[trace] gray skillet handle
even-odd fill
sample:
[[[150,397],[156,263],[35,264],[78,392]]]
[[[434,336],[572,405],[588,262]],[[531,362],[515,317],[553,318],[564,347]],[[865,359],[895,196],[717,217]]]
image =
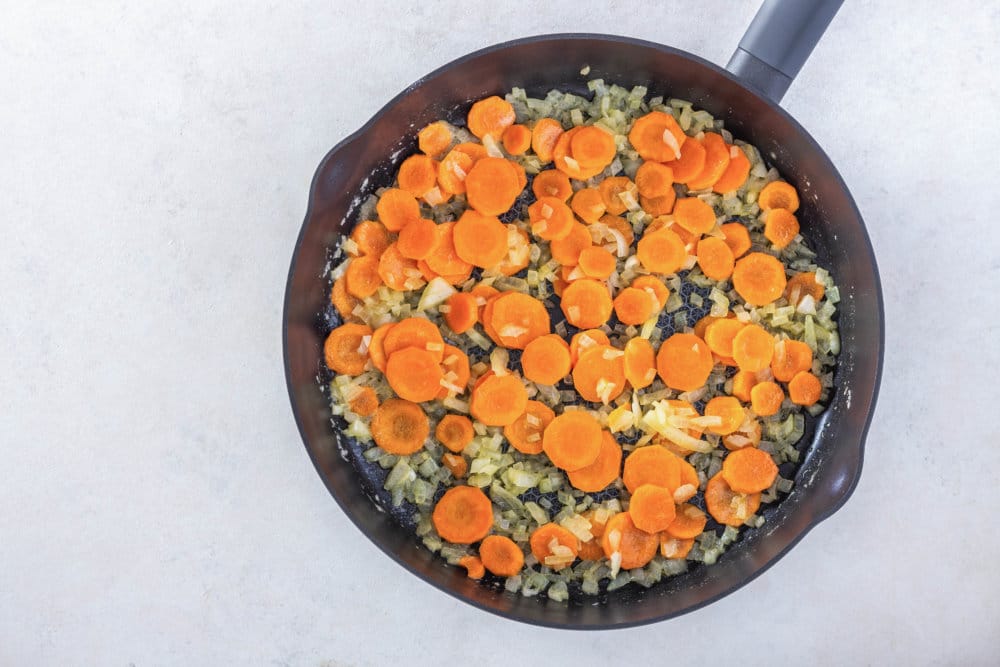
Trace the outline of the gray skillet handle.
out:
[[[727,69],[750,85],[760,90],[775,102],[779,102],[820,39],[844,0],[765,0],[727,64]]]

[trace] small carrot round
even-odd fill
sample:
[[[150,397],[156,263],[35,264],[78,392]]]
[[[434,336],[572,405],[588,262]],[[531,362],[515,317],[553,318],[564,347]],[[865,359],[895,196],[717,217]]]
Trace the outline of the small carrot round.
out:
[[[744,370],[740,370],[732,377],[732,395],[745,403],[751,402],[751,391],[753,387],[757,382],[756,373]]]
[[[514,449],[525,454],[540,454],[542,450],[542,434],[555,417],[555,413],[547,406],[539,401],[529,400],[524,413],[503,429],[504,435]]]
[[[525,346],[521,356],[521,366],[524,377],[534,382],[549,385],[553,385],[570,373],[571,365],[571,358],[568,344],[559,336],[554,333],[536,338]]]
[[[473,327],[478,320],[478,309],[476,297],[472,294],[467,292],[457,292],[449,297],[446,302],[448,309],[444,314],[444,319],[453,332],[460,334],[464,333]]]
[[[342,277],[334,281],[331,290],[331,303],[345,322],[353,322],[360,323],[361,319],[354,313],[355,308],[361,304],[361,300],[350,294],[347,289],[346,284],[346,279]]]
[[[629,503],[629,513],[636,527],[649,533],[657,533],[664,530],[674,521],[676,511],[672,490],[651,484],[645,484],[639,486],[632,494]]]
[[[573,335],[570,343],[571,363],[575,366],[579,359],[579,356],[589,348],[600,345],[610,346],[610,341],[607,335],[601,329],[588,329],[580,332]]]
[[[751,247],[751,241],[746,226],[739,222],[731,222],[721,225],[721,230],[725,236],[725,241],[732,251],[734,258],[741,258]]]
[[[437,177],[437,164],[431,157],[421,154],[414,154],[404,160],[401,164],[397,173],[397,180],[400,188],[408,192],[415,197],[421,197],[428,191],[436,185]]]
[[[569,472],[583,468],[593,463],[600,453],[602,433],[600,423],[589,413],[579,410],[563,412],[553,419],[543,433],[543,450],[555,466]]]
[[[400,231],[397,241],[397,246],[401,254],[405,257],[416,260],[427,259],[435,250],[440,238],[437,232],[437,224],[423,217],[412,221]]]
[[[346,323],[331,331],[324,343],[324,353],[326,365],[336,373],[345,375],[356,376],[361,374],[369,357],[366,344],[363,339],[372,334],[371,328],[364,324]]]
[[[441,456],[442,465],[450,471],[455,480],[464,478],[468,471],[468,462],[461,454],[445,453]]]
[[[647,445],[636,449],[626,457],[622,477],[623,482],[630,493],[634,493],[636,489],[645,484],[651,484],[669,489],[671,493],[680,486],[680,464],[681,459],[660,445]]]
[[[594,493],[602,491],[618,479],[620,473],[623,453],[621,447],[610,432],[604,430],[602,434],[601,447],[598,455],[594,462],[587,466],[567,473],[570,482],[573,487],[587,493]]]
[[[655,305],[651,296],[645,291],[632,287],[627,287],[619,292],[613,302],[615,313],[620,322],[627,325],[640,325],[653,315]]]
[[[672,169],[674,181],[680,183],[687,184],[698,176],[704,168],[706,160],[706,151],[704,146],[694,138],[689,137],[681,145],[680,158],[664,163]]]
[[[603,179],[598,186],[598,190],[601,195],[608,214],[617,216],[625,213],[628,209],[620,194],[632,188],[633,184],[629,178],[622,176],[616,176]]]
[[[695,506],[687,503],[678,506],[675,515],[675,519],[664,531],[671,536],[678,539],[691,539],[696,537],[703,532],[707,523],[707,515],[702,510]]]
[[[812,366],[813,358],[812,350],[807,344],[794,340],[781,340],[774,344],[771,369],[775,379],[784,382],[789,382],[797,373],[810,370]]]
[[[685,245],[679,236],[673,231],[669,229],[663,229],[650,233],[644,234],[638,243],[636,255],[643,267],[651,272],[667,275],[675,273],[683,266],[687,256]]]
[[[461,453],[472,440],[474,436],[473,426],[469,418],[462,415],[446,414],[439,422],[435,430],[435,437],[444,447],[454,453]]]
[[[707,427],[709,431],[718,435],[728,435],[736,431],[741,425],[745,418],[743,407],[737,398],[730,396],[715,396],[704,407],[704,416],[719,417],[722,421],[721,425]]]
[[[735,318],[720,318],[710,322],[704,330],[703,338],[713,353],[725,357],[733,357],[733,341],[735,337],[743,328],[746,324]]]
[[[571,209],[580,219],[589,224],[599,221],[606,212],[606,206],[603,198],[600,192],[597,188],[585,188],[576,192],[573,196],[571,202]]]
[[[507,292],[502,294],[495,300],[489,322],[496,331],[500,344],[511,349],[524,349],[527,344],[539,337],[551,333],[551,324],[549,314],[542,302],[531,296],[518,292]]]
[[[358,255],[372,255],[377,258],[389,246],[389,240],[387,230],[379,221],[365,220],[357,223],[352,231],[350,237],[358,247]]]
[[[486,157],[477,161],[468,172],[465,181],[466,190],[469,206],[485,216],[493,216],[503,214],[511,208],[522,189],[517,172],[511,167],[511,163],[502,158]]]
[[[732,356],[741,370],[756,372],[763,370],[769,366],[773,357],[774,349],[774,340],[772,335],[759,325],[755,324],[745,324],[734,337],[732,344]]]
[[[380,221],[389,231],[398,232],[410,222],[420,217],[419,204],[412,194],[404,190],[396,188],[390,188],[382,193],[376,205],[376,210]]]
[[[708,345],[700,338],[693,334],[675,333],[662,343],[657,354],[657,367],[660,377],[668,387],[682,391],[692,391],[704,385],[711,372],[714,362]]]
[[[598,126],[591,125],[582,127],[571,140],[570,152],[574,159],[583,167],[599,167],[604,168],[612,162],[616,154],[616,148],[614,138],[612,134]]]
[[[437,397],[440,390],[443,373],[439,364],[440,360],[432,353],[422,348],[410,347],[389,354],[386,367],[385,377],[395,393],[402,398],[418,403],[432,400]]]
[[[810,406],[816,403],[820,398],[822,390],[822,386],[819,379],[809,371],[801,371],[795,375],[788,384],[789,397],[792,402],[799,405]]]
[[[574,223],[570,232],[565,238],[551,241],[550,250],[554,260],[565,266],[574,266],[578,264],[581,252],[592,246],[592,238],[586,226],[578,223]]]
[[[728,165],[725,170],[719,178],[712,186],[713,190],[719,194],[723,194],[736,191],[746,182],[751,167],[750,162],[743,150],[736,146],[729,146],[730,160]]]
[[[442,400],[452,393],[458,394],[464,393],[470,378],[470,366],[468,357],[462,350],[445,343],[444,350],[444,357],[441,364],[443,375],[442,386],[437,397]]]
[[[655,354],[651,343],[646,339],[639,337],[634,337],[626,343],[624,351],[624,373],[627,380],[634,389],[642,389],[650,385],[656,377]]]
[[[347,290],[353,296],[360,299],[366,298],[374,294],[383,283],[378,270],[379,262],[377,258],[365,255],[351,259],[344,274]]]
[[[628,135],[629,141],[643,159],[658,162],[677,159],[681,154],[680,147],[687,138],[683,131],[672,116],[666,113],[658,111],[653,111],[637,119],[630,130]]]
[[[654,533],[649,533],[638,528],[634,523],[629,512],[622,512],[610,518],[605,526],[602,536],[602,548],[606,557],[610,559],[615,552],[621,555],[620,568],[627,570],[642,567],[649,563],[656,554],[659,547],[659,536]]]
[[[391,398],[384,401],[376,410],[370,424],[372,436],[377,445],[390,454],[405,455],[411,454],[421,449],[430,432],[428,418],[418,404],[400,398]]]
[[[476,101],[468,111],[467,122],[469,131],[478,138],[482,139],[488,135],[498,140],[509,126],[514,124],[516,117],[514,109],[510,103],[495,95]]]
[[[697,242],[697,263],[706,277],[719,281],[727,281],[732,274],[735,264],[735,260],[731,250],[724,240],[714,237],[706,237]]]
[[[485,569],[498,576],[509,577],[517,575],[524,566],[524,555],[521,549],[514,541],[507,537],[499,535],[489,535],[481,543],[479,549],[479,556]]]
[[[660,553],[664,558],[671,559],[683,559],[687,557],[694,545],[694,539],[680,539],[672,537],[666,531],[659,534],[660,540]]]
[[[432,521],[440,537],[449,542],[459,544],[469,544],[479,541],[487,535],[493,524],[493,506],[489,498],[478,488],[470,486],[455,486],[448,489],[436,504],[432,514]]]
[[[607,345],[603,345],[590,348],[581,352],[572,372],[574,387],[584,400],[607,403],[616,398],[624,391],[626,383],[624,367],[624,352]]]
[[[785,209],[776,208],[766,212],[764,233],[765,237],[772,242],[774,248],[779,249],[785,248],[793,241],[800,231],[799,221],[794,214]]]
[[[685,197],[677,200],[673,212],[676,223],[693,234],[703,234],[711,230],[716,221],[716,215],[711,205],[695,197]]]
[[[528,207],[529,218],[532,231],[538,237],[547,240],[556,240],[564,238],[571,232],[575,219],[569,206],[563,201],[555,197],[541,197]]]
[[[482,268],[488,268],[497,265],[507,253],[507,243],[508,239],[507,228],[493,215],[484,215],[474,210],[466,210],[453,227],[453,240],[456,252],[463,261]]]
[[[452,136],[447,124],[442,121],[438,121],[425,126],[418,134],[418,146],[421,152],[433,157],[442,154],[450,145],[452,140]]]
[[[653,298],[654,304],[654,312],[659,313],[665,306],[670,294],[669,289],[660,279],[654,276],[641,276],[634,279],[631,284],[632,287],[646,291]]]
[[[462,557],[458,560],[457,565],[466,569],[468,578],[476,580],[481,579],[485,573],[484,565],[479,557],[470,555],[467,555]]]
[[[756,415],[763,417],[771,416],[778,413],[784,398],[784,393],[779,385],[771,381],[764,381],[756,383],[751,390],[751,405]]]
[[[560,308],[570,324],[579,328],[596,328],[606,323],[613,309],[613,304],[606,286],[597,280],[585,278],[575,281],[566,287],[561,298]]]
[[[746,255],[736,262],[732,277],[733,287],[744,301],[755,306],[767,305],[782,296],[786,286],[786,280],[784,267],[778,259],[765,253],[754,252]]]
[[[532,127],[531,148],[543,164],[552,161],[554,148],[562,134],[564,133],[562,126],[557,120],[550,118],[542,118]]]
[[[353,412],[364,417],[371,416],[379,406],[379,400],[374,390],[370,387],[365,386],[363,387],[358,387],[348,400],[348,408]]]
[[[408,291],[422,288],[426,283],[417,264],[416,260],[404,257],[400,251],[397,243],[392,243],[378,259],[378,274],[385,285],[397,291]]]
[[[736,493],[749,494],[757,493],[765,490],[771,486],[777,477],[778,469],[771,456],[767,453],[755,447],[747,447],[730,453],[724,459],[721,471],[723,477],[731,489]]]
[[[689,190],[700,190],[711,188],[724,174],[731,160],[729,147],[719,133],[707,132],[701,142],[706,151],[705,165],[699,175],[687,183]]]
[[[675,192],[671,189],[667,194],[659,197],[647,197],[640,194],[639,202],[642,209],[650,215],[656,217],[668,215],[674,212],[677,200]]]
[[[470,410],[473,417],[484,424],[490,426],[505,426],[512,423],[525,412],[528,400],[526,390],[521,380],[515,375],[508,374],[502,376],[492,375],[471,391]]]
[[[382,345],[387,358],[391,356],[398,351],[411,347],[421,349],[432,354],[437,364],[443,359],[444,347],[444,342],[439,329],[435,324],[423,318],[411,317],[400,321],[387,332]]]
[[[529,543],[532,553],[540,564],[548,566],[555,570],[562,569],[572,563],[579,551],[580,543],[578,538],[567,529],[554,523],[547,523],[536,529],[529,538]],[[558,544],[557,549],[562,553],[553,553],[553,542]]]
[[[794,214],[799,208],[799,198],[796,189],[788,183],[783,181],[774,181],[764,186],[758,196],[758,204],[762,210],[767,211],[775,209],[785,209]]]
[[[450,276],[468,274],[472,269],[472,265],[462,259],[457,253],[454,243],[454,228],[457,223],[453,222],[447,222],[437,225],[438,242],[434,251],[426,260],[427,264],[433,271],[442,276]]]
[[[720,524],[739,527],[756,512],[760,504],[760,493],[740,494],[732,489],[720,472],[708,481],[705,491],[705,501],[709,514]]]
[[[793,275],[787,282],[784,295],[791,305],[797,306],[806,295],[811,296],[815,302],[819,302],[824,297],[825,291],[824,285],[816,279],[816,272],[804,272]]]
[[[668,194],[673,188],[673,171],[669,166],[656,162],[644,162],[638,169],[636,173],[635,182],[640,195],[651,198],[661,197]]]
[[[559,170],[553,169],[549,169],[539,172],[534,178],[532,184],[532,191],[537,198],[548,197],[553,197],[565,202],[569,199],[573,192],[568,176]]]
[[[524,125],[520,124],[512,124],[503,132],[502,141],[505,151],[511,155],[520,155],[526,152],[530,148],[532,135],[531,130]]]
[[[455,146],[441,161],[438,165],[437,177],[440,190],[455,194],[462,194],[466,192],[466,187],[465,183],[468,173],[475,163],[475,159],[466,152]]]
[[[583,272],[587,277],[602,280],[606,279],[615,271],[616,265],[616,259],[614,255],[604,248],[599,246],[591,246],[581,251],[578,260],[578,265]]]

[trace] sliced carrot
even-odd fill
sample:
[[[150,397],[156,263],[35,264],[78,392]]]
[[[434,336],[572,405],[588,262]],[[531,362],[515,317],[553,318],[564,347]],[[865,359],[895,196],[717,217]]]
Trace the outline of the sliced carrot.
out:
[[[630,493],[634,493],[636,489],[645,484],[651,484],[667,488],[672,492],[680,486],[680,463],[681,459],[660,445],[647,445],[636,449],[626,457],[622,477],[623,482]]]
[[[390,188],[383,192],[376,205],[376,210],[381,222],[389,231],[398,232],[410,222],[420,217],[419,203],[412,194],[402,189]]]
[[[346,323],[331,331],[324,343],[324,353],[326,365],[336,373],[345,375],[356,376],[361,374],[369,357],[367,344],[363,338],[373,335],[371,328],[364,324]]]
[[[499,263],[508,251],[508,234],[506,226],[492,215],[484,215],[474,210],[466,210],[455,224],[452,233],[456,253],[465,262],[483,268],[493,267]]]
[[[671,559],[683,559],[687,557],[694,545],[694,539],[680,539],[672,537],[666,532],[659,533],[660,543],[660,553],[664,558]]]
[[[438,165],[437,178],[440,189],[446,192],[457,194],[466,193],[466,186],[465,182],[468,173],[475,163],[475,159],[465,151],[461,150],[456,146],[441,161]]]
[[[706,277],[719,281],[727,281],[734,270],[735,261],[731,250],[724,240],[714,237],[709,237],[699,240],[697,246],[697,263]]]
[[[575,366],[578,361],[580,355],[588,349],[595,346],[601,345],[610,346],[610,341],[607,335],[601,329],[589,329],[579,332],[573,335],[570,343],[571,363]]]
[[[602,434],[601,447],[598,455],[594,462],[587,466],[567,473],[570,482],[573,487],[587,493],[595,493],[603,490],[613,483],[619,477],[623,455],[621,447],[610,432],[604,430]]]
[[[555,413],[547,406],[539,401],[529,400],[524,413],[503,429],[504,436],[515,450],[525,454],[540,454],[542,450],[542,436],[544,431],[555,417]]]
[[[469,555],[461,557],[457,562],[457,565],[466,569],[467,575],[470,579],[479,580],[485,575],[485,569],[480,557]]]
[[[778,468],[769,454],[755,447],[748,447],[729,453],[724,460],[721,471],[722,476],[732,490],[737,493],[748,494],[758,493],[767,489],[773,484],[778,474]]]
[[[547,523],[536,529],[529,538],[529,543],[532,553],[540,564],[548,566],[555,570],[559,570],[571,564],[578,554],[580,546],[579,539],[567,529],[555,523]]]
[[[788,384],[789,396],[790,400],[797,405],[810,406],[816,403],[820,398],[822,391],[822,386],[820,380],[809,371],[801,371],[795,375]]]
[[[466,416],[451,414],[447,414],[440,420],[435,430],[435,437],[441,444],[453,453],[461,453],[474,437],[474,431],[471,421]]]
[[[454,242],[454,228],[457,223],[453,222],[447,222],[437,225],[438,242],[434,251],[426,260],[427,264],[433,271],[442,276],[450,276],[461,275],[471,272],[473,266],[461,258],[457,253]]]
[[[708,481],[705,491],[705,499],[706,507],[713,518],[720,524],[739,527],[756,512],[760,504],[760,493],[740,494],[731,489],[720,472]]]
[[[386,333],[383,343],[383,348],[387,358],[392,356],[395,352],[411,347],[418,348],[431,353],[436,363],[440,363],[443,359],[444,349],[444,342],[439,329],[435,324],[426,319],[417,317],[410,317],[400,321]]]
[[[390,454],[405,455],[414,453],[422,448],[430,432],[428,418],[418,404],[400,398],[391,398],[384,401],[376,410],[370,424],[372,436],[377,445]]]
[[[655,354],[651,343],[646,339],[639,337],[633,337],[626,343],[624,351],[624,373],[627,380],[634,389],[642,389],[650,385],[656,377]]]
[[[385,285],[397,291],[405,291],[419,289],[426,285],[416,261],[403,256],[398,247],[398,243],[392,243],[379,258],[378,269],[379,276]]]
[[[817,303],[824,297],[825,291],[824,285],[816,279],[816,272],[803,272],[793,275],[787,282],[784,295],[791,305],[797,306],[806,295],[810,296]]]
[[[580,219],[589,224],[599,221],[606,211],[606,207],[602,196],[598,188],[584,188],[575,193],[571,201],[571,207],[573,211]]]
[[[520,124],[513,124],[504,131],[502,137],[503,146],[507,153],[511,155],[520,155],[526,152],[531,146],[532,132],[527,126]]]
[[[565,411],[553,419],[543,433],[543,450],[555,466],[570,472],[583,468],[593,463],[600,454],[602,433],[600,423],[590,414],[581,410]]]
[[[683,131],[672,116],[666,113],[658,111],[653,111],[637,119],[630,130],[628,137],[630,142],[644,160],[649,160],[660,162],[677,159],[681,154],[680,147],[687,138]]]
[[[735,318],[718,318],[708,324],[702,336],[712,352],[724,357],[733,357],[733,340],[746,324]]]
[[[703,339],[706,337],[708,327],[715,322],[726,318],[721,318],[710,315],[706,315],[700,319],[696,323],[693,328],[694,334]]]
[[[580,166],[586,168],[598,167],[602,169],[612,162],[616,154],[616,148],[614,138],[612,134],[598,126],[591,125],[582,127],[571,140],[570,153]]]
[[[568,176],[562,172],[556,169],[550,169],[539,172],[534,178],[532,184],[532,190],[536,198],[549,197],[554,197],[562,201],[567,201],[573,192]]]
[[[619,292],[613,302],[615,312],[619,321],[626,325],[640,325],[653,315],[655,305],[652,297],[645,291],[632,287],[627,287]]]
[[[607,177],[599,183],[598,189],[602,197],[607,213],[615,216],[623,214],[629,209],[620,196],[620,194],[635,187],[631,180],[624,176]]]
[[[629,503],[629,513],[636,527],[649,533],[657,533],[664,530],[674,521],[676,510],[672,490],[651,484],[645,484],[639,486],[632,494]]]
[[[593,561],[597,561],[604,558],[604,554],[601,544],[601,540],[606,522],[610,515],[604,517],[604,522],[598,521],[598,514],[596,510],[589,510],[582,515],[590,524],[590,532],[594,537],[590,540],[581,543],[581,547],[578,556],[581,560]]]
[[[700,338],[693,334],[674,333],[661,345],[657,355],[657,367],[660,377],[668,387],[682,391],[692,391],[704,385],[711,372],[714,362],[708,345]]]
[[[774,181],[764,186],[758,196],[757,202],[761,209],[765,211],[776,209],[785,209],[794,214],[799,208],[799,198],[796,189],[788,183],[783,181]]]
[[[784,382],[789,382],[797,373],[810,370],[812,366],[813,356],[811,348],[805,343],[794,340],[781,340],[774,344],[771,369],[775,379]]]
[[[616,398],[624,391],[626,383],[624,364],[624,352],[609,346],[602,345],[590,348],[580,353],[577,363],[573,368],[573,382],[576,390],[585,401],[608,403]]]
[[[362,303],[361,301],[349,293],[346,286],[346,279],[342,277],[334,281],[331,290],[331,302],[332,304],[345,322],[361,322],[361,318],[354,314],[355,308]]]
[[[702,140],[702,144],[706,151],[705,165],[697,177],[687,182],[688,189],[693,191],[711,188],[724,174],[731,160],[729,147],[719,133],[707,132]]]
[[[719,417],[723,422],[719,425],[707,427],[709,431],[718,435],[728,435],[736,431],[742,424],[745,418],[743,407],[737,398],[730,396],[715,396],[705,405],[704,416]]]
[[[503,158],[486,157],[476,161],[465,178],[466,193],[469,205],[483,215],[492,216],[503,214],[511,208],[522,189],[517,172],[511,167],[511,163]]]
[[[774,248],[779,249],[785,248],[793,241],[800,231],[799,222],[795,215],[785,209],[776,208],[766,212],[764,234],[766,238],[772,242]]]
[[[397,241],[397,248],[404,257],[416,260],[425,260],[433,253],[436,248],[440,238],[437,231],[437,224],[425,218],[418,218],[410,223],[400,231]]]
[[[464,478],[468,471],[468,464],[465,458],[459,454],[447,453],[443,453],[441,460],[443,466],[448,469],[456,480]]]
[[[593,246],[590,231],[582,224],[574,223],[569,234],[562,239],[550,241],[550,251],[554,260],[565,266],[574,266],[578,264],[581,252]]]
[[[771,381],[764,381],[756,383],[751,390],[751,405],[756,415],[763,417],[771,416],[778,413],[784,398],[784,393],[779,385]]]
[[[384,348],[384,340],[391,328],[395,326],[396,322],[389,322],[375,329],[371,337],[368,348],[369,356],[373,364],[379,371],[384,373],[386,368],[387,358]]]
[[[744,301],[755,306],[767,305],[782,296],[787,283],[784,267],[778,259],[765,253],[755,252],[746,255],[736,262],[732,277],[733,287]]]
[[[614,273],[616,266],[616,259],[614,255],[603,247],[597,246],[592,246],[582,250],[578,258],[578,265],[580,269],[587,277],[602,280],[606,279]]]
[[[499,535],[489,535],[481,543],[479,549],[479,556],[485,569],[498,576],[510,577],[518,574],[524,566],[524,554],[519,546],[514,541],[507,537]]]
[[[493,375],[472,390],[470,404],[470,412],[474,418],[488,426],[506,426],[512,423],[525,412],[528,400],[526,390],[521,380],[515,375],[508,374],[501,376]]]
[[[746,226],[739,222],[730,222],[721,225],[721,230],[725,236],[725,241],[732,251],[734,258],[740,258],[751,248],[751,241]]]
[[[365,386],[363,387],[357,387],[348,400],[348,408],[353,412],[364,417],[371,416],[379,406],[379,400],[374,390],[370,387]]]
[[[387,230],[379,221],[365,220],[357,223],[351,233],[350,237],[358,247],[357,255],[371,255],[377,258],[389,246],[389,240]]]
[[[470,378],[470,366],[468,356],[461,350],[446,343],[444,349],[444,357],[441,364],[443,374],[442,385],[438,395],[438,399],[443,399],[452,394],[464,393]]]
[[[636,173],[635,182],[640,195],[650,198],[662,197],[673,191],[673,170],[669,166],[656,162],[644,162],[638,169]]]
[[[730,161],[725,170],[712,186],[713,190],[718,193],[723,194],[736,191],[746,182],[751,167],[750,162],[745,153],[742,149],[733,145],[729,146]]]
[[[575,281],[566,287],[562,295],[560,305],[562,311],[571,325],[581,328],[596,328],[606,323],[613,309],[613,304],[606,285],[594,279],[585,278]]]
[[[732,351],[732,356],[741,370],[756,372],[763,370],[769,366],[773,357],[774,349],[774,340],[772,335],[759,325],[750,323],[745,325],[733,338]]]
[[[762,432],[760,421],[746,410],[747,416],[739,430],[723,438],[723,443],[727,450],[734,451],[746,447],[754,447],[758,446],[761,440]]]
[[[464,142],[456,145],[453,150],[458,151],[467,155],[472,159],[474,163],[489,155],[488,151],[482,143],[474,142]]]
[[[483,313],[487,301],[491,298],[499,295],[501,293],[495,287],[483,283],[479,283],[471,289],[470,293],[475,297],[478,308],[478,321],[484,322]]]
[[[431,157],[421,154],[414,154],[404,160],[401,164],[397,173],[399,188],[408,192],[415,197],[420,197],[436,186],[437,176],[437,164]]]
[[[513,106],[505,100],[497,96],[490,96],[477,101],[473,104],[468,113],[467,122],[469,131],[478,138],[482,139],[488,135],[494,139],[499,140],[507,128],[515,123],[516,116]]]
[[[389,384],[399,397],[418,403],[435,399],[440,391],[443,373],[437,357],[433,353],[418,347],[407,347],[388,355],[385,376]]]
[[[673,231],[669,229],[661,229],[652,233],[644,234],[640,239],[637,246],[636,256],[644,268],[650,272],[668,275],[675,273],[683,266],[687,256],[685,245],[679,236]]]
[[[704,234],[711,230],[716,222],[715,212],[711,205],[695,197],[685,197],[680,199],[675,203],[673,212],[676,223],[693,234]]]
[[[669,289],[660,279],[654,276],[642,276],[635,278],[632,282],[631,287],[643,290],[650,294],[654,301],[654,312],[657,313],[662,310],[665,306],[670,294]]]
[[[470,486],[455,486],[448,489],[436,504],[432,514],[432,521],[440,537],[449,542],[459,544],[469,544],[479,541],[487,535],[493,524],[493,506],[491,500],[478,488]]]
[[[521,356],[521,366],[524,377],[534,382],[549,385],[553,385],[570,373],[571,367],[571,358],[568,344],[559,336],[555,334],[549,334],[534,339],[526,345]]]
[[[514,224],[505,225],[507,237],[507,246],[505,254],[498,264],[492,267],[488,267],[491,271],[498,272],[506,276],[513,276],[529,265],[531,252],[529,236]]]
[[[367,255],[351,259],[344,274],[347,290],[353,296],[360,299],[366,298],[374,294],[383,283],[378,270],[379,262],[377,258]]]
[[[678,506],[676,512],[674,521],[664,531],[672,537],[679,539],[691,539],[696,537],[703,532],[707,523],[707,515],[702,510],[695,506],[690,504],[685,503]]]
[[[442,121],[438,121],[425,126],[418,134],[418,146],[421,151],[426,154],[433,157],[441,154],[450,146],[452,139],[451,132],[447,124]]]
[[[602,546],[605,556],[610,559],[615,552],[621,555],[620,568],[627,570],[645,566],[653,559],[659,547],[659,535],[646,532],[635,526],[629,512],[622,512],[611,517],[606,524],[602,538]]]
[[[524,349],[526,345],[535,339],[551,332],[551,324],[549,314],[542,302],[528,295],[517,292],[506,292],[497,298],[489,322],[496,331],[501,345],[513,349]]]
[[[732,377],[732,395],[746,403],[751,402],[751,391],[753,387],[757,382],[756,372],[741,370]]]
[[[556,120],[551,118],[542,118],[532,127],[531,148],[543,164],[552,161],[554,148],[563,133],[562,125]]]
[[[528,207],[529,218],[532,231],[538,237],[547,240],[556,240],[564,238],[571,232],[575,219],[569,206],[563,201],[555,197],[540,197]]]
[[[572,157],[571,150],[572,139],[584,128],[580,127],[575,127],[560,135],[553,149],[553,161],[556,168],[565,173],[571,178],[578,180],[586,180],[602,172],[604,167],[600,165],[589,167],[583,166]]]
[[[478,309],[476,297],[466,292],[457,292],[449,297],[446,302],[447,310],[444,314],[444,319],[453,332],[459,334],[464,333],[473,327],[478,320]]]
[[[686,184],[695,179],[703,171],[706,160],[706,149],[701,143],[692,137],[687,137],[681,146],[680,155],[678,159],[666,162],[666,166],[672,167],[674,182]]]
[[[634,233],[631,225],[628,221],[618,215],[605,214],[599,222],[607,226],[609,230],[613,230],[621,235],[627,250],[631,246],[634,240]]]
[[[678,463],[680,471],[680,480],[679,485],[674,491],[673,495],[675,502],[680,503],[688,501],[697,494],[700,482],[697,471],[683,456],[691,453],[685,450],[683,454],[675,454],[678,458]]]
[[[677,200],[675,192],[671,189],[668,193],[662,196],[652,198],[640,195],[639,199],[640,207],[650,215],[655,217],[669,214],[673,212],[676,205]]]

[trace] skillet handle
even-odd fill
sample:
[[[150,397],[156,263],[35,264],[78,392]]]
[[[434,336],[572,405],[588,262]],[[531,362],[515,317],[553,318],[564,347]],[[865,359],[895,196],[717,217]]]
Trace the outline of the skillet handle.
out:
[[[765,0],[727,64],[728,70],[778,103],[811,53],[844,0]]]

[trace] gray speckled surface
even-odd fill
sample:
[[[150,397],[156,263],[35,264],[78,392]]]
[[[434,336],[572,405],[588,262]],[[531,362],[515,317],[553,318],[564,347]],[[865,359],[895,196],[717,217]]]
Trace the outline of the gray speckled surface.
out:
[[[287,405],[282,374],[279,317],[286,270],[314,167],[325,151],[411,81],[466,51],[526,34],[569,31],[615,32],[665,42],[723,64],[755,11],[757,2],[672,2],[650,14],[646,2],[577,2],[537,5],[493,2],[353,3],[90,3],[93,7],[7,3],[0,29],[0,184],[1,248],[0,373],[0,664],[268,664],[325,665],[439,664],[460,655],[482,664],[511,664],[513,636],[541,664],[572,656],[576,664],[650,664],[668,655],[680,664],[697,664],[708,653],[745,664],[989,664],[1000,654],[1000,538],[992,513],[1000,480],[1000,433],[996,425],[1000,190],[997,186],[1000,14],[989,2],[847,2],[785,100],[785,106],[832,155],[868,222],[884,279],[887,323],[886,371],[861,483],[851,501],[762,577],[719,603],[666,624],[612,633],[571,634],[515,625],[463,605],[408,575],[361,537],[324,490],[303,451]]]

